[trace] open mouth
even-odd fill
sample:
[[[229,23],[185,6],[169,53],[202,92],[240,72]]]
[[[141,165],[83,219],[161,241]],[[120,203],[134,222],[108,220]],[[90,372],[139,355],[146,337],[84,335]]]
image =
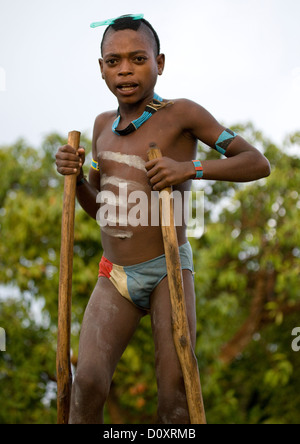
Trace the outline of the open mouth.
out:
[[[136,89],[138,85],[134,83],[127,83],[125,84],[121,84],[117,86],[117,89],[122,92],[130,92]]]

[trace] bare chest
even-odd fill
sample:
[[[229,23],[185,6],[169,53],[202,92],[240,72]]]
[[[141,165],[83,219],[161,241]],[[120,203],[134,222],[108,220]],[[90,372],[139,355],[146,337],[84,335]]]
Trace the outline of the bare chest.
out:
[[[115,163],[115,167],[121,169],[123,166],[134,167],[142,172],[143,166],[148,159],[148,152],[150,144],[154,142],[160,149],[163,155],[178,161],[186,161],[192,159],[195,153],[197,143],[192,137],[188,137],[182,130],[178,122],[173,122],[171,117],[166,114],[163,110],[154,115],[136,131],[126,136],[120,136],[114,133],[111,128],[113,120],[107,124],[99,136],[97,142],[97,151],[98,161],[105,169],[105,163],[109,163],[103,161],[110,160]]]

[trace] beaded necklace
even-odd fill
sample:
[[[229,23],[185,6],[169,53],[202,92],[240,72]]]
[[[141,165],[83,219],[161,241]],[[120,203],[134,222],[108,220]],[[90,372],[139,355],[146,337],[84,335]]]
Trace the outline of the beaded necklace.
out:
[[[141,116],[137,119],[132,121],[126,128],[122,130],[118,130],[117,128],[119,124],[121,118],[119,109],[118,108],[117,117],[112,126],[112,131],[116,134],[120,136],[125,136],[130,134],[135,131],[147,121],[155,112],[171,103],[169,102],[163,103],[163,99],[155,93],[154,94],[153,100],[146,106],[145,110]]]

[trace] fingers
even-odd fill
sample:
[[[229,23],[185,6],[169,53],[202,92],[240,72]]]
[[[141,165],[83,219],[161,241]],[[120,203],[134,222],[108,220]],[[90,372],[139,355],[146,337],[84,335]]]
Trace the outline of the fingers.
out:
[[[160,158],[149,161],[145,165],[147,171],[147,175],[154,191],[159,191],[171,185],[170,176],[171,176],[171,172],[168,166],[169,159],[165,158]]]
[[[63,145],[65,146],[60,147],[56,155],[56,160],[57,170],[60,174],[65,175],[75,174],[79,175],[83,164],[85,160],[85,151],[83,147],[79,147],[77,152],[72,146],[68,145]]]
[[[151,168],[152,170],[154,166],[155,167],[159,159],[154,159],[152,160],[151,160],[145,163],[145,167],[148,172],[150,172]]]
[[[85,149],[83,147],[79,147],[78,151],[77,152],[77,153],[82,160],[82,164],[84,164],[85,160]]]
[[[153,190],[158,191],[168,186],[169,184],[165,177],[162,173],[158,173],[156,174],[150,178],[150,182],[152,186]]]

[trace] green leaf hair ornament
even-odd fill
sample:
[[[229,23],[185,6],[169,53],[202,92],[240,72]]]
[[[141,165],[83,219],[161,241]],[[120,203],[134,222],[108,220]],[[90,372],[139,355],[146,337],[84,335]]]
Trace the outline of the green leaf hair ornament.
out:
[[[134,15],[125,15],[115,18],[104,20],[105,21],[95,22],[91,23],[90,26],[91,28],[95,28],[101,26],[109,26],[114,24],[116,20],[127,17],[131,17],[134,20],[140,20],[144,18],[144,14],[138,14]]]

